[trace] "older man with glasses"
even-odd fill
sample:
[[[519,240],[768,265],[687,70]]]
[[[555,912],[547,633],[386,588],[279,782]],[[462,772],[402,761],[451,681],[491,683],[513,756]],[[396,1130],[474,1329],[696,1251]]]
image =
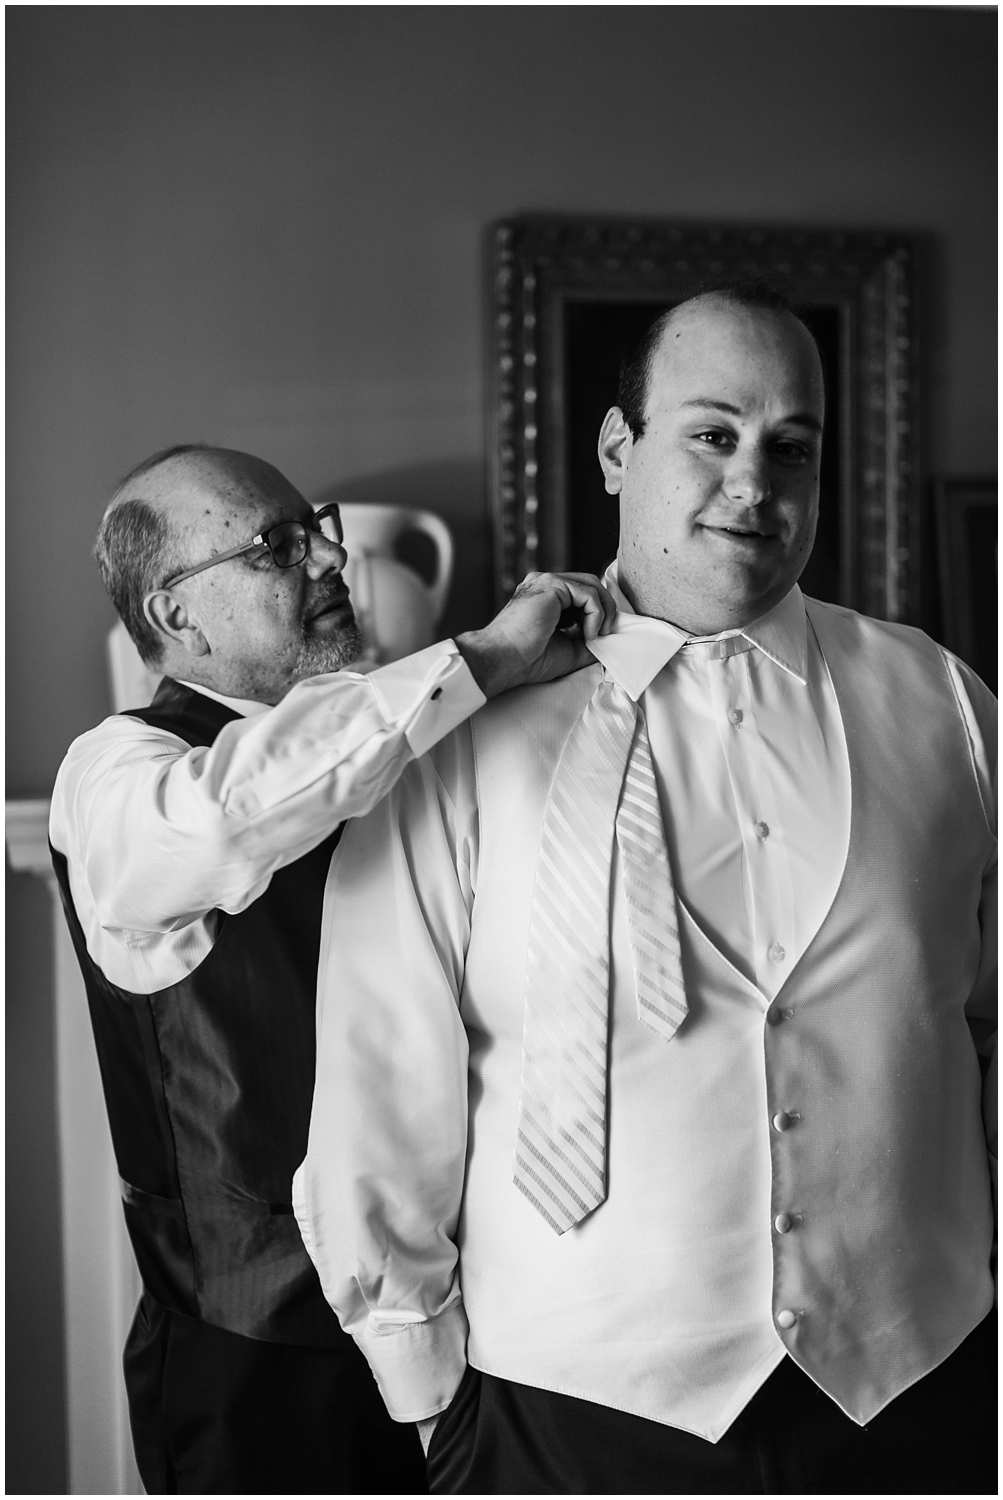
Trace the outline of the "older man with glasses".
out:
[[[367,675],[342,671],[360,656],[361,639],[342,574],[346,560],[337,506],[315,511],[275,468],[246,454],[191,444],[156,454],[122,480],[101,522],[95,554],[106,588],[145,662],[164,676],[152,705],[112,716],[71,745],[54,788],[50,829],[55,867],[88,995],[128,1225],[145,1287],[124,1357],[139,1472],[149,1493],[412,1492],[426,1488],[418,1436],[389,1421],[364,1361],[325,1302],[291,1210],[291,1179],[305,1152],[315,1064],[315,995],[324,882],[344,821],[371,810],[412,762],[499,691],[573,671],[591,660],[584,641],[608,629],[614,606],[597,580],[585,575],[531,575],[494,622]],[[559,631],[562,610],[583,610],[581,632]]]

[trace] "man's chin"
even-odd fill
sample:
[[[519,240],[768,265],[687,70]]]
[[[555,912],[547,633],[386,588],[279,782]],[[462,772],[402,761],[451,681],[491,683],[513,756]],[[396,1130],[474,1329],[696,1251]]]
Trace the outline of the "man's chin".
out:
[[[295,668],[295,680],[299,681],[305,678],[343,670],[359,660],[363,654],[364,645],[361,631],[354,618],[350,624],[345,626],[335,637],[328,639],[317,636],[303,639]]]

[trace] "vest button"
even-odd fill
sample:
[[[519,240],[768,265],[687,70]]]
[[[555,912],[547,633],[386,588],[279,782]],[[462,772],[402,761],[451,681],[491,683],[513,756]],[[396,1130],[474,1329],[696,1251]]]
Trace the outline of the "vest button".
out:
[[[776,1027],[783,1023],[784,1017],[783,1011],[778,1006],[773,1006],[766,1012],[766,1021],[769,1026]]]
[[[434,689],[430,696],[431,701],[437,701],[442,695],[442,687]]]
[[[792,1123],[792,1115],[785,1111],[780,1111],[773,1116],[773,1124],[775,1129],[780,1132],[786,1131]]]
[[[779,1213],[774,1220],[774,1226],[777,1232],[781,1234],[787,1234],[793,1228],[793,1221],[790,1215],[786,1213]]]
[[[776,1321],[779,1327],[786,1330],[793,1328],[796,1324],[798,1320],[796,1313],[789,1309],[783,1309],[777,1313]]]

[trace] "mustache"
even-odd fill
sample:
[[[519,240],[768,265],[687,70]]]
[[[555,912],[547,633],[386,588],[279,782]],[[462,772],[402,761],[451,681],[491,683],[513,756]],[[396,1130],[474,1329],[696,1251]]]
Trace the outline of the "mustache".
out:
[[[347,602],[351,596],[347,586],[339,576],[329,584],[321,586],[318,592],[310,602],[308,613],[305,617],[308,621],[325,612],[334,606]]]

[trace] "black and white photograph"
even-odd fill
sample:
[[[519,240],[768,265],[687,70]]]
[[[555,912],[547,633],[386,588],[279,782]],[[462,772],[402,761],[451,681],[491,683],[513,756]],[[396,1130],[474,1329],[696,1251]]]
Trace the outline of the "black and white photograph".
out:
[[[10,4],[5,9],[7,108],[6,1472],[9,1495],[997,1495],[997,7],[987,4]]]

